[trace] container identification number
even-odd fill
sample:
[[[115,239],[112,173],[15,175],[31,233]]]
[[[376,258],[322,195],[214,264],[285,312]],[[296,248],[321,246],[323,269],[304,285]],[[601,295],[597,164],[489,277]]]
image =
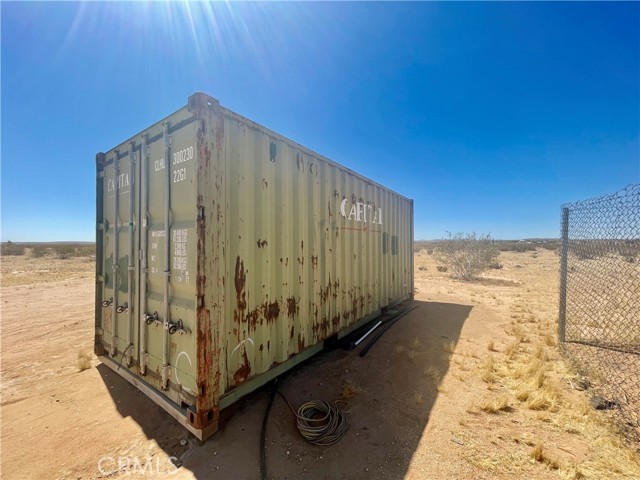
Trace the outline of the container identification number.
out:
[[[175,165],[191,160],[194,156],[194,149],[192,145],[188,147],[173,153],[172,156],[172,164]]]

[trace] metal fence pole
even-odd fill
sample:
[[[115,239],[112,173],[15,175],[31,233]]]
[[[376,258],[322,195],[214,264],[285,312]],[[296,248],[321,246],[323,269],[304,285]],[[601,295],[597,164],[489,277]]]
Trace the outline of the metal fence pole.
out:
[[[561,239],[560,262],[560,286],[559,313],[558,336],[560,343],[565,343],[566,311],[567,289],[567,268],[569,237],[569,207],[562,207],[561,228]]]

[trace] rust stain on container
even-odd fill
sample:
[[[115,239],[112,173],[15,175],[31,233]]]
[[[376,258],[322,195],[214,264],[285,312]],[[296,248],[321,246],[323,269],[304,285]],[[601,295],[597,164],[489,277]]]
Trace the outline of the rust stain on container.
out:
[[[242,356],[242,362],[240,366],[234,374],[234,385],[236,386],[242,383],[248,379],[251,373],[251,367],[248,359],[246,350],[243,349]]]
[[[265,302],[263,305],[263,315],[267,322],[267,324],[275,322],[279,316],[280,312],[280,308],[279,304],[276,300],[275,302]]]
[[[235,269],[234,284],[235,284],[237,313],[236,321],[239,323],[242,319],[247,305],[246,300],[245,284],[246,278],[246,272],[244,268],[244,262],[237,256]]]
[[[254,309],[248,313],[246,319],[250,332],[251,330],[255,331],[256,330],[259,317],[259,313],[260,313],[258,309]]]
[[[290,318],[293,318],[298,314],[299,310],[298,302],[295,297],[294,298],[293,296],[286,299],[287,316]]]

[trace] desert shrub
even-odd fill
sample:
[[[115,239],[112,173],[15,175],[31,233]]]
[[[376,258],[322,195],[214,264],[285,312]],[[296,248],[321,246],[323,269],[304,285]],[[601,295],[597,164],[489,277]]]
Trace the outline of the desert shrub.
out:
[[[52,247],[56,254],[56,258],[61,259],[69,259],[73,256],[75,256],[76,249],[73,245],[67,244],[59,244],[61,245],[56,245]]]
[[[436,268],[438,272],[447,272],[448,270],[449,269],[445,266],[437,266]]]
[[[8,242],[6,243],[2,243],[0,247],[0,255],[5,256],[20,256],[24,255],[25,251],[25,245],[16,244],[12,242]]]
[[[560,247],[560,242],[556,241],[550,241],[548,242],[544,242],[539,245],[541,247],[547,250],[551,250],[554,251],[559,249]]]
[[[85,245],[78,245],[76,249],[76,256],[82,256],[80,257],[90,256],[94,256],[96,251],[96,247],[95,244],[87,244]]]
[[[529,251],[536,251],[536,245],[532,243],[523,241],[500,241],[498,244],[498,249],[501,251],[508,251],[517,252],[521,253]]]
[[[450,268],[454,276],[458,277],[464,280],[471,280],[475,278],[497,261],[499,252],[489,234],[477,236],[475,233],[462,233],[452,234],[450,232],[448,238],[444,239],[441,243],[437,253],[438,261]]]
[[[87,350],[80,350],[78,353],[77,367],[79,371],[83,371],[89,369],[92,365],[91,361],[92,361],[93,356],[91,352]]]
[[[424,248],[425,242],[421,241],[414,241],[413,246],[413,252],[415,253],[419,253]]]
[[[44,256],[48,253],[49,249],[49,248],[46,247],[41,245],[36,245],[38,246],[33,246],[31,249],[31,256],[35,258],[40,258]]]

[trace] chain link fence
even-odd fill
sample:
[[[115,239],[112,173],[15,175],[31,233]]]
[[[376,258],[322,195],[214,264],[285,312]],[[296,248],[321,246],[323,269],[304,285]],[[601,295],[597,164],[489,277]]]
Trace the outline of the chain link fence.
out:
[[[564,205],[562,206],[560,288],[559,338],[562,351],[578,368],[583,375],[582,386],[590,390],[594,407],[611,411],[622,429],[631,441],[640,442],[640,183],[613,194]]]

